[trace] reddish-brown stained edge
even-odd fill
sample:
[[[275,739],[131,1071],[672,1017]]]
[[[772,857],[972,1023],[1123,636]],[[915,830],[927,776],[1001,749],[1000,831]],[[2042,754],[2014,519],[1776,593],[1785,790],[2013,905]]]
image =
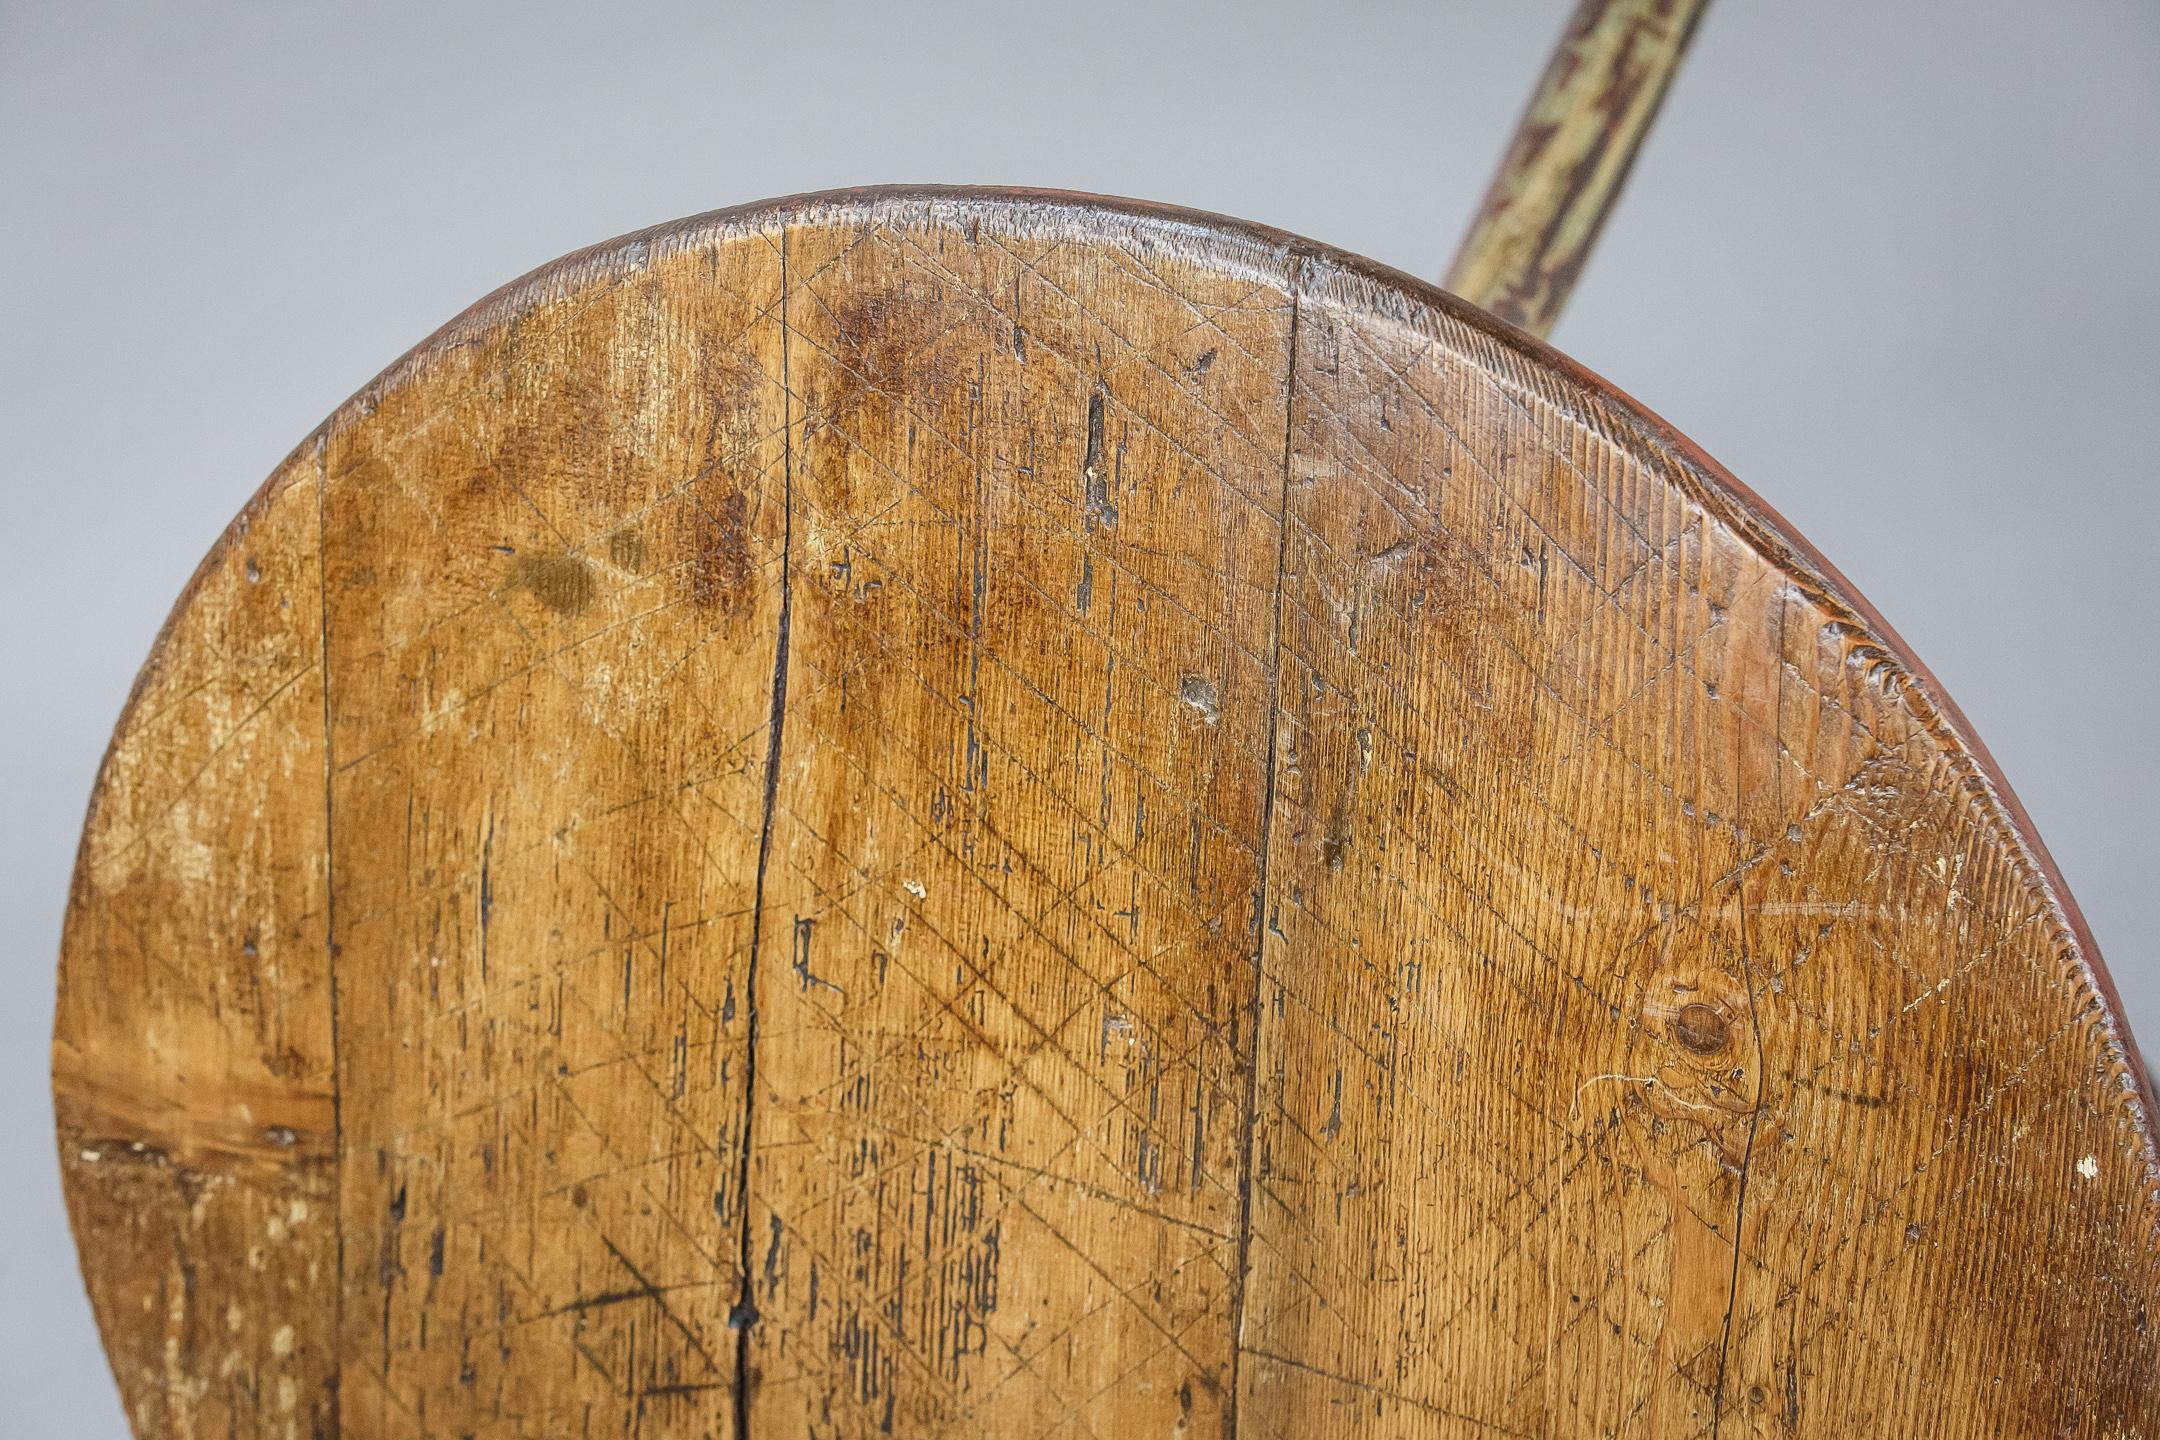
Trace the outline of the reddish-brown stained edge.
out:
[[[2077,903],[2021,801],[1980,737],[1937,678],[1859,590],[1780,513],[1656,413],[1551,345],[1431,283],[1358,255],[1267,226],[1184,207],[1074,191],[1010,187],[893,185],[804,193],[705,213],[630,233],[572,252],[494,290],[408,351],[339,406],[274,469],[212,546],[177,598],[122,709],[106,754],[128,725],[174,627],[208,574],[302,461],[353,415],[366,412],[430,361],[553,297],[642,268],[653,253],[695,244],[721,232],[755,233],[810,213],[873,215],[881,211],[1027,210],[1053,214],[1079,229],[1092,220],[1140,221],[1270,254],[1293,287],[1302,289],[1315,272],[1333,272],[1444,315],[1583,391],[1637,431],[1645,445],[1665,452],[1700,489],[1700,499],[1858,620],[1911,680],[1948,738],[1968,757],[2069,933],[2077,960],[2101,1001],[2101,1021],[2133,1085],[2129,1100],[2144,1149],[2147,1192],[2160,1201],[2160,1140],[2152,1129],[2160,1107],[2109,970]],[[85,858],[79,849],[71,894],[83,885]]]

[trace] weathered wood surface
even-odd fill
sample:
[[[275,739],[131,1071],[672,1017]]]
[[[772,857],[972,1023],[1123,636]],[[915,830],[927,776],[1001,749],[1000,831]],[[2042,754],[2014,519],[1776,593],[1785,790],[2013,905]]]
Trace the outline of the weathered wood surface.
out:
[[[1541,337],[1549,334],[1580,274],[1664,99],[1708,0],[1579,0],[1444,281],[1444,288]]]
[[[1597,381],[1428,288],[1302,241],[1204,218],[1053,196],[931,192],[815,197],[681,224],[576,256],[485,302],[340,410],[268,483],[190,586],[122,722],[88,822],[63,955],[55,1077],[67,1190],[99,1321],[139,1435],[202,1436],[2137,1435],[2160,1428],[2160,1179],[2134,1056],[2067,898],[1956,713],[1834,575],[1709,463]]]

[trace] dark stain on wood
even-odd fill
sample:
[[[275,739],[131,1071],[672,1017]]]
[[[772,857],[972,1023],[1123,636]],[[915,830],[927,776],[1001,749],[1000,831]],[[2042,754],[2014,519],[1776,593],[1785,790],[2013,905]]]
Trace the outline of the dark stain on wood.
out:
[[[637,528],[626,526],[611,533],[608,538],[608,552],[611,563],[619,569],[633,573],[641,572],[645,556],[645,542],[642,534]]]
[[[732,609],[755,572],[749,532],[748,502],[742,490],[729,489],[698,508],[691,530],[690,585],[692,600],[700,609]]]
[[[600,591],[588,561],[580,555],[563,553],[519,555],[512,561],[511,584],[532,593],[557,615],[572,617],[582,614],[591,608]]]

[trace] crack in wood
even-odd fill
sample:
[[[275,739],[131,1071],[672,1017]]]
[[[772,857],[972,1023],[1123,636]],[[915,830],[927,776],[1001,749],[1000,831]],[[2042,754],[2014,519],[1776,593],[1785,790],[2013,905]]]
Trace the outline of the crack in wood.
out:
[[[783,405],[783,515],[780,600],[775,642],[762,807],[753,892],[750,951],[745,978],[746,1035],[737,1202],[741,1210],[738,1256],[740,1295],[727,1320],[736,1333],[736,1369],[732,1394],[736,1440],[749,1440],[752,1403],[751,1332],[760,1317],[755,1295],[751,1185],[753,1169],[760,1011],[759,970],[764,929],[766,886],[783,754],[792,626],[794,493],[793,377],[790,368],[788,226],[782,225],[779,237],[781,370]]]

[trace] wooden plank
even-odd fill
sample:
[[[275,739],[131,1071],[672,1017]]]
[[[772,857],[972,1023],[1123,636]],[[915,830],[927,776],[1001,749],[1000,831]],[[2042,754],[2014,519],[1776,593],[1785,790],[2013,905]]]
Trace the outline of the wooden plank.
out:
[[[751,1337],[753,1434],[1036,1433],[1055,1415],[1071,1434],[1223,1429],[1233,1352],[1252,940],[1265,761],[1289,300],[1265,250],[1200,251],[1114,221],[1080,242],[1016,206],[960,216],[937,208],[790,229],[790,389],[797,398],[789,695],[758,983],[760,1037],[751,1237],[760,1319]]]
[[[317,458],[307,446],[272,477],[196,574],[129,700],[93,797],[69,905],[55,1026],[54,1079],[62,1170],[75,1230],[90,1238],[83,1271],[130,1421],[141,1435],[284,1436],[334,1425],[338,1336],[321,1294],[334,1288],[337,1238],[332,1034],[327,962]]]
[[[1391,313],[1358,277],[1329,271],[1303,299],[1292,403],[1278,783],[1271,836],[1243,1418],[1251,1435],[1316,1434],[1353,1412],[1369,1434],[1965,1433],[1975,1414],[2073,1413],[2125,1425],[2155,1376],[2150,1348],[2129,1342],[2154,1273],[2135,1120],[2110,1094],[2124,1080],[2066,936],[1912,676],[1730,499],[1648,443],[1639,422],[1442,313]],[[2078,1273],[2113,1276],[2095,1293],[2001,1250],[2067,1202],[2079,1217]]]
[[[749,227],[695,251],[667,252],[544,302],[431,362],[334,432],[327,451],[332,798],[344,1130],[343,1406],[346,1435],[729,1434],[734,1374],[748,970],[785,512],[777,227]]]

